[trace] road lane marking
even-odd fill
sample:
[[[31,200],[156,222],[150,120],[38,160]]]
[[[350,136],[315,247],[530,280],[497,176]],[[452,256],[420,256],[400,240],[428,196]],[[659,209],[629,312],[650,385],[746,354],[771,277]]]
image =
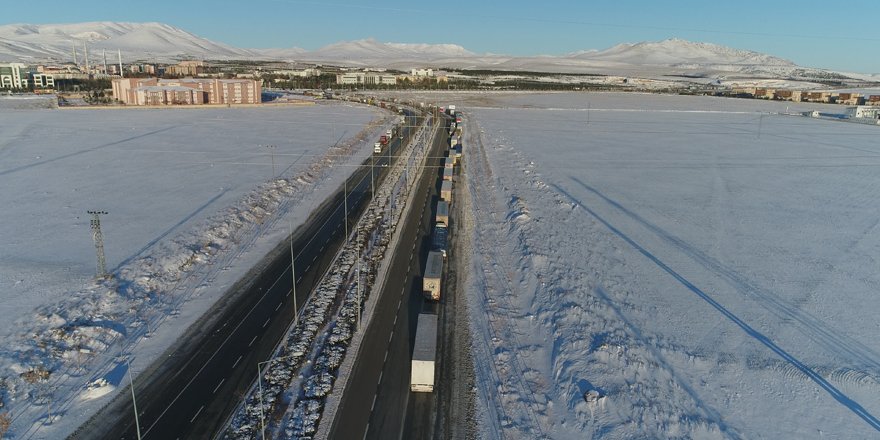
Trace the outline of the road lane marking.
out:
[[[374,409],[377,397],[377,394],[374,394],[373,400],[371,406],[371,413]]]
[[[214,389],[212,393],[213,394],[215,394],[220,387],[225,381],[225,378],[221,380]]]
[[[383,371],[380,371],[380,374],[377,385],[380,386],[381,386],[382,381],[384,373],[384,369]],[[387,354],[387,351],[386,352]]]
[[[240,355],[235,362],[232,367],[232,369],[236,369],[235,368],[241,360],[243,356],[241,355]]]
[[[383,364],[387,363],[388,351],[389,350],[386,350],[383,361]]]
[[[267,318],[267,319],[262,326],[262,328],[265,328],[269,323],[271,319],[272,318]],[[256,335],[255,338],[256,340]]]
[[[203,404],[191,419],[190,422],[191,424],[198,416],[202,411],[204,409],[204,405]]]
[[[248,345],[248,347],[252,347],[251,346],[256,340],[258,336],[254,336],[253,338]]]
[[[279,310],[283,303],[279,303],[277,307],[275,309],[276,313]]]

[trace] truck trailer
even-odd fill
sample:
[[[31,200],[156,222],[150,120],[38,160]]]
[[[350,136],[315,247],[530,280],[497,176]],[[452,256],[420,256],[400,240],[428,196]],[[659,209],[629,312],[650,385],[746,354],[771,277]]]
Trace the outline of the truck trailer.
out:
[[[427,299],[435,301],[440,300],[441,290],[441,283],[443,267],[443,258],[442,253],[435,251],[431,251],[428,255],[423,276],[423,293]]]
[[[431,250],[437,251],[441,253],[444,258],[447,257],[448,239],[448,229],[446,225],[442,224],[436,224],[433,230],[432,239],[432,245]]]
[[[448,227],[449,225],[449,206],[447,202],[443,200],[438,200],[436,208],[436,213],[435,224],[442,224]]]
[[[443,175],[442,177],[443,181],[453,181],[454,171],[452,168],[444,168],[443,171]]]
[[[424,313],[418,316],[416,337],[411,364],[411,392],[433,392],[435,381],[435,372],[437,340],[437,315]]]
[[[444,200],[451,204],[452,202],[452,181],[444,180],[441,184],[440,198]]]

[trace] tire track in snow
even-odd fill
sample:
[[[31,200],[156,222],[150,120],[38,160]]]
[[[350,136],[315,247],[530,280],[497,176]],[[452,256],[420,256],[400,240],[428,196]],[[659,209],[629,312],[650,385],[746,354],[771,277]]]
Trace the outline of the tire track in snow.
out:
[[[875,378],[880,378],[880,354],[879,354],[855,339],[836,332],[824,322],[795,305],[790,304],[774,293],[762,288],[737,272],[726,267],[722,263],[658,227],[581,180],[573,177],[573,181],[611,206],[621,212],[697,262],[733,287],[735,291],[755,301],[779,318],[795,323],[800,332],[823,348],[837,360],[848,360],[852,369],[870,368]],[[566,194],[571,200],[576,199]]]
[[[558,185],[550,184],[558,192],[566,197],[586,214],[594,218],[633,248],[693,293],[702,299],[739,327],[747,334],[765,346],[784,360],[799,370],[837,401],[864,421],[875,430],[880,431],[880,420],[869,412],[860,404],[847,396],[814,370],[786,351],[762,333],[753,328],[747,323],[731,312],[709,295],[663,262],[595,212]],[[572,179],[579,182],[576,178]]]

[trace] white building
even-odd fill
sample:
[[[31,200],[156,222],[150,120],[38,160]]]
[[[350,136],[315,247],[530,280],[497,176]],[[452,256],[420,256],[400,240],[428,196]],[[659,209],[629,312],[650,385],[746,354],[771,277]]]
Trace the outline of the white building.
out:
[[[847,114],[852,118],[876,119],[880,119],[880,106],[858,106],[847,108]]]
[[[348,85],[396,85],[397,81],[396,75],[373,72],[347,72],[345,73],[337,74],[337,84]]]
[[[414,77],[433,77],[434,75],[433,69],[417,69],[413,68],[415,69],[411,69],[411,76]]]
[[[0,64],[0,88],[19,89],[27,88],[29,73],[25,64],[19,63],[8,63],[4,64]]]

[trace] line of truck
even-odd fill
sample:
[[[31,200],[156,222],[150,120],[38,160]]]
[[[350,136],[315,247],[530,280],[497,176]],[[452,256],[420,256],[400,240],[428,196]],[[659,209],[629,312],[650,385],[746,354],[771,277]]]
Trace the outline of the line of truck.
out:
[[[448,123],[450,138],[449,146],[446,150],[441,180],[440,198],[437,202],[431,239],[431,249],[428,255],[423,273],[423,293],[427,301],[439,301],[443,292],[444,264],[448,254],[450,218],[450,209],[452,202],[454,175],[455,167],[461,157],[461,146],[462,120],[454,105],[450,105],[444,109],[440,108],[449,118],[444,118]],[[435,368],[437,353],[437,315],[432,313],[421,313],[418,318],[415,345],[413,352],[411,368],[411,392],[433,392],[435,381]]]

